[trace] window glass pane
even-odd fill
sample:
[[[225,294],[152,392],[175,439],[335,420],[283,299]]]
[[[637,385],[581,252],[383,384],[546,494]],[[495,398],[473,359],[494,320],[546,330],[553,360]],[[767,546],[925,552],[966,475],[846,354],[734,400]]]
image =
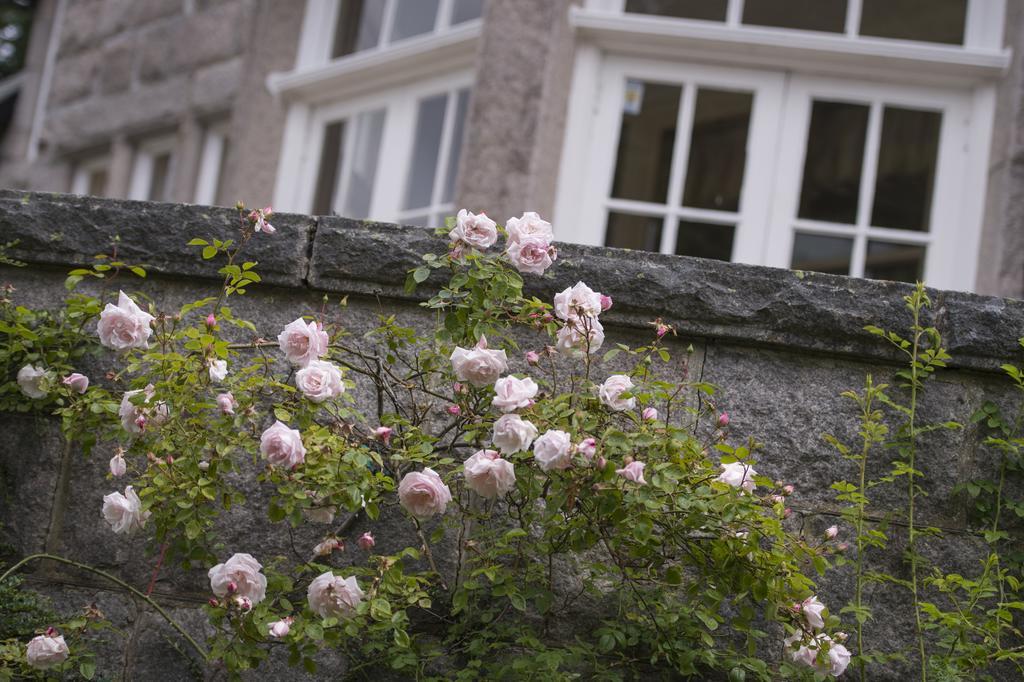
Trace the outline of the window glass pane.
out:
[[[605,241],[606,246],[659,252],[664,218],[657,217],[634,215],[611,212],[609,216]]]
[[[94,196],[105,196],[108,174],[106,169],[98,169],[89,172],[87,182],[87,194]]]
[[[848,238],[797,233],[795,236],[791,264],[791,268],[796,269],[843,275],[849,275],[850,262],[853,240]]]
[[[923,270],[925,255],[925,247],[916,245],[909,245],[870,241],[867,245],[864,276],[871,279],[889,280],[913,283],[923,278]]]
[[[745,165],[747,141],[753,94],[702,89],[698,90],[683,199],[684,206],[730,211],[738,210]]]
[[[354,138],[352,142],[351,158],[351,167],[342,212],[346,217],[361,219],[368,217],[373,190],[386,111],[382,110],[361,113],[355,120]]]
[[[718,21],[725,21],[728,0],[626,0],[625,11],[629,13],[649,14],[682,18]]]
[[[232,151],[231,138],[225,137],[223,141],[216,177],[216,185],[214,194],[216,205],[221,206],[229,206],[235,203],[224,196],[226,189],[225,179],[228,159],[229,155]]]
[[[444,186],[442,191],[441,202],[448,203],[453,201],[454,191],[464,134],[464,124],[468,105],[469,89],[459,90],[457,95],[454,126],[453,124],[451,145],[448,160]]]
[[[334,195],[343,152],[345,121],[340,121],[326,125],[313,203],[313,214],[318,215],[329,215],[333,214]]]
[[[483,0],[455,0],[453,7],[452,14],[451,24],[454,25],[474,19],[481,18],[483,11]]]
[[[430,227],[430,221],[428,215],[418,215],[400,220],[400,224],[421,227]]]
[[[675,137],[681,90],[681,86],[628,81],[626,89],[612,192],[612,197],[662,203],[666,201],[672,154]]]
[[[163,153],[154,156],[152,164],[152,171],[149,195],[148,199],[152,201],[169,201],[169,195],[171,160],[171,153]]]
[[[854,224],[856,219],[869,109],[866,105],[815,100],[813,106],[808,135],[798,216],[802,218],[841,223]]]
[[[332,59],[375,47],[379,43],[385,8],[387,0],[341,0],[332,51]]]
[[[734,226],[686,221],[679,222],[675,252],[678,255],[691,256],[726,261],[731,260],[734,231]]]
[[[847,0],[745,0],[742,20],[744,24],[805,30],[823,31],[841,33],[845,31],[845,24]]]
[[[940,112],[885,107],[884,111],[871,225],[922,231],[928,231],[942,116]]]
[[[959,45],[963,43],[966,18],[967,0],[862,0],[860,35],[943,43]]]
[[[419,103],[413,148],[412,160],[408,175],[403,209],[407,209],[430,206],[432,202],[433,186],[437,169],[447,98],[447,92],[420,101]]]
[[[439,0],[396,0],[390,41],[396,41],[422,34],[433,32],[437,15]]]

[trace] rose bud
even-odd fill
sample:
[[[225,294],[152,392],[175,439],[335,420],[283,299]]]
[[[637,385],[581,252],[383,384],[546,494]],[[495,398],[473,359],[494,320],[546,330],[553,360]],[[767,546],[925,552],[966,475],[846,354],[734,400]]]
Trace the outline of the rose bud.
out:
[[[537,365],[540,360],[540,356],[537,352],[533,351],[528,351],[525,355],[526,362],[531,365]]]
[[[274,622],[269,625],[269,635],[275,638],[282,638],[288,635],[290,631],[290,626],[294,619],[292,617],[288,617],[275,622]]]
[[[790,484],[791,485],[787,485],[782,488],[783,494],[788,496],[792,494],[796,491],[794,486]]]
[[[381,442],[386,446],[389,444],[393,431],[390,427],[384,426],[379,426],[372,431],[375,439]]]
[[[217,323],[216,317],[212,312],[207,317],[205,322],[207,327],[211,329],[215,327]]]
[[[208,603],[210,606],[215,608],[220,606],[219,602],[216,598],[212,597],[208,599]]]
[[[248,597],[240,596],[236,596],[233,601],[236,606],[243,612],[249,612],[252,608],[252,601]]]
[[[834,539],[838,534],[838,529],[836,525],[834,525],[825,530],[825,535],[827,539]]]
[[[608,310],[612,307],[613,303],[612,297],[602,294],[600,296],[600,305],[602,312]]]
[[[126,462],[120,452],[110,459],[109,466],[110,473],[115,477],[120,477],[126,473]]]
[[[461,409],[459,405],[454,404],[449,406],[445,409],[449,414],[457,416],[461,414]]]
[[[210,463],[207,461],[203,460],[198,463],[198,468],[202,471],[206,471],[210,468]]]
[[[642,412],[642,419],[645,421],[656,421],[658,418],[658,412],[656,408],[652,407],[645,407]]]
[[[845,542],[841,542],[836,546],[836,550],[839,552],[844,552],[848,550],[849,548],[849,544]]]
[[[730,418],[727,412],[723,412],[718,416],[717,423],[718,428],[724,428],[728,426],[730,422]]]
[[[790,508],[785,508],[783,514],[783,518],[789,518],[792,514],[792,509]]]
[[[366,532],[358,538],[357,542],[361,549],[368,551],[375,546],[375,540],[370,532]]]
[[[236,583],[234,581],[230,581],[227,585],[227,591],[230,595],[231,594],[237,591],[238,587]]]
[[[88,377],[79,373],[72,373],[63,379],[62,383],[77,393],[82,394],[87,390],[89,383]]]

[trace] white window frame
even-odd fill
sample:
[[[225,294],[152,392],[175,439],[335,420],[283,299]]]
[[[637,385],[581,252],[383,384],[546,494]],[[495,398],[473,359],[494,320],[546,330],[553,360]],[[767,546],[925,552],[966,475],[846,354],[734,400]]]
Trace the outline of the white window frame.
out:
[[[594,245],[604,245],[609,211],[664,217],[660,252],[674,253],[679,219],[735,225],[732,258],[736,262],[758,263],[761,259],[770,205],[770,186],[748,180],[770,175],[775,156],[773,145],[753,142],[775,139],[779,123],[780,99],[784,83],[783,75],[699,65],[682,65],[629,58],[608,58],[602,70],[602,88],[589,139],[606,141],[599,145],[588,144],[587,155],[578,165],[582,172],[583,194],[588,200],[579,203],[578,215],[570,219],[560,211],[558,240]],[[681,207],[696,94],[698,88],[751,92],[754,96],[747,142],[747,155],[738,210],[733,212]],[[666,205],[611,197],[626,84],[629,79],[682,85],[682,101],[671,164]]]
[[[154,161],[159,156],[170,153],[170,161],[168,165],[168,195],[173,196],[176,165],[177,165],[176,140],[174,134],[147,140],[138,144],[135,150],[129,185],[128,199],[137,200],[148,200],[152,186]]]
[[[859,35],[859,28],[864,0],[848,0],[843,33],[810,31],[797,29],[742,24],[742,19],[745,0],[728,0],[726,15],[724,22],[713,22],[655,15],[645,15],[625,12],[626,0],[585,0],[584,6],[587,10],[624,15],[628,17],[654,17],[663,21],[690,23],[694,22],[705,27],[713,23],[734,30],[757,33],[764,31],[775,32],[827,35],[861,41],[877,41],[926,45],[936,45],[925,41],[913,41]],[[1002,47],[1005,0],[967,0],[963,45],[950,47],[999,51]]]
[[[834,80],[809,77],[795,77],[790,81],[779,147],[779,157],[773,194],[776,198],[764,260],[765,265],[789,268],[795,232],[853,239],[850,276],[860,277],[864,275],[867,240],[925,246],[924,280],[933,286],[946,289],[967,290],[972,287],[976,276],[977,247],[981,229],[981,216],[969,219],[972,195],[984,195],[985,178],[967,173],[977,152],[971,148],[971,123],[973,99],[971,91],[859,82],[838,83]],[[850,226],[797,218],[812,103],[814,99],[870,105],[857,212],[856,225]],[[884,106],[936,111],[942,114],[928,232],[870,226]]]
[[[208,125],[204,131],[202,144],[196,178],[194,202],[200,205],[216,205],[218,196],[222,189],[220,185],[225,152],[227,147],[228,137],[228,125],[224,122]]]
[[[283,186],[279,175],[278,193],[290,190],[295,208],[286,209],[306,213],[312,212],[325,131],[329,124],[342,120],[350,121],[360,113],[380,109],[385,109],[385,120],[369,211],[370,218],[380,221],[398,221],[405,217],[448,210],[452,207],[439,201],[450,144],[455,110],[447,108],[431,206],[405,210],[401,208],[411,161],[419,101],[424,98],[448,92],[448,106],[453,108],[458,90],[472,88],[474,75],[470,70],[436,77],[399,90],[389,90],[358,98],[319,106],[310,111],[308,119],[309,128],[301,154],[302,163],[291,183]],[[334,195],[336,203],[343,195],[347,179],[343,170],[339,175]],[[346,141],[351,140],[352,126],[346,125]],[[342,159],[343,169],[348,160]]]
[[[76,163],[73,174],[70,190],[72,194],[81,195],[89,195],[90,176],[97,171],[106,171],[108,175],[107,181],[108,187],[110,180],[109,176],[111,165],[111,158],[107,155],[103,155],[84,160]],[[103,196],[107,196],[110,188],[105,186]]]

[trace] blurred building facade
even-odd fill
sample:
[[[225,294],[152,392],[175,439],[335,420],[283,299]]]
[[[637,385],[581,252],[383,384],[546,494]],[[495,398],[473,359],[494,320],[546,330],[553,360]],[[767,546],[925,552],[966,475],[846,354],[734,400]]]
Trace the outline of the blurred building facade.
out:
[[[552,219],[558,239],[882,279],[925,280],[938,287],[1024,298],[1024,7],[1010,0],[354,0],[39,0],[14,112],[0,147],[0,186],[218,205],[271,203],[279,210],[437,226],[459,206],[486,212],[499,221],[530,209]]]

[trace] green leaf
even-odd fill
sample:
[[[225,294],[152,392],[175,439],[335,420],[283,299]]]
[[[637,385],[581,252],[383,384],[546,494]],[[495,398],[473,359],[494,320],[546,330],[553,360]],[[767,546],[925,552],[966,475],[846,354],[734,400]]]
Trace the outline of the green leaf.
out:
[[[79,672],[84,679],[88,680],[92,680],[95,675],[96,667],[95,661],[92,659],[85,659],[80,662],[79,667]]]
[[[209,243],[205,240],[200,238],[194,238],[189,241],[187,245],[192,246],[205,246]]]
[[[413,271],[413,280],[417,283],[421,283],[426,280],[429,276],[430,272],[429,268],[424,266],[420,266]]]
[[[207,260],[212,259],[217,253],[217,248],[213,246],[207,246],[203,248],[202,255],[202,259]]]

